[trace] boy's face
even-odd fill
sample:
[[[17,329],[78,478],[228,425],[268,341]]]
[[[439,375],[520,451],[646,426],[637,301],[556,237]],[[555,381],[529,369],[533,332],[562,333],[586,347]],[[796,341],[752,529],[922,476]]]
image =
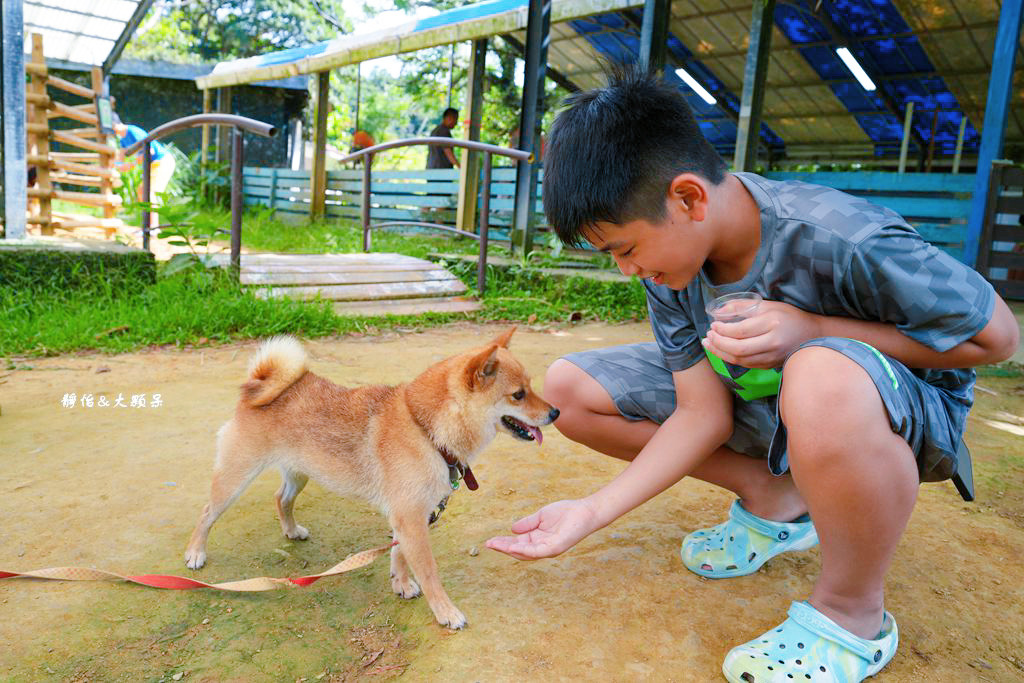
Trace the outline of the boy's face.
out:
[[[697,197],[689,195],[683,198],[671,196],[667,201],[665,215],[656,221],[638,219],[619,224],[600,222],[582,232],[588,242],[597,249],[611,254],[623,274],[651,280],[657,284],[681,291],[695,277],[711,252],[708,227],[705,222],[706,204]]]

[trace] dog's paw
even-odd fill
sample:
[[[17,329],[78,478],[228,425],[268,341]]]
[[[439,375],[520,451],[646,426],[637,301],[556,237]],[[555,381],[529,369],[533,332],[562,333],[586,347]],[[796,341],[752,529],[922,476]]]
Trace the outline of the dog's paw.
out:
[[[206,558],[206,554],[205,551],[199,551],[190,549],[186,551],[184,558],[186,565],[189,569],[197,570],[204,566]]]
[[[420,587],[416,581],[411,577],[407,577],[403,580],[392,575],[391,580],[392,589],[396,594],[405,599],[411,599],[420,595],[421,591]]]
[[[305,527],[296,524],[292,530],[285,532],[286,537],[293,540],[306,540],[310,537],[310,533]]]
[[[467,621],[464,615],[455,605],[450,605],[442,609],[435,611],[435,616],[439,624],[454,630],[459,630],[463,628],[467,625]]]

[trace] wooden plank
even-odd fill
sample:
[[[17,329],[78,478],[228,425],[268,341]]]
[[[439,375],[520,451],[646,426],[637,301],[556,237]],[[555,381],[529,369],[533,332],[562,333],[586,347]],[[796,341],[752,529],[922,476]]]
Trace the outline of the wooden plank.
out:
[[[990,254],[989,268],[999,268],[1024,269],[1024,253],[1020,252],[997,251],[993,250]]]
[[[970,200],[934,198],[884,196],[878,195],[864,198],[874,203],[887,208],[906,218],[920,217],[925,218],[957,218],[965,220],[969,213],[970,207]]]
[[[996,200],[996,204],[995,213],[1016,214],[1024,214],[1024,197],[1018,196],[1010,196],[1000,195]]]
[[[483,306],[480,301],[460,297],[433,297],[421,299],[385,300],[371,302],[337,302],[333,304],[334,311],[340,315],[357,315],[364,316],[387,315],[416,315],[426,313],[449,313],[470,312],[478,310]]]
[[[364,300],[403,299],[436,296],[448,296],[461,294],[467,291],[466,286],[458,280],[439,281],[336,285],[318,287],[275,287],[256,289],[256,294],[262,298],[280,296],[305,300],[319,298],[333,300]]]
[[[459,169],[424,169],[422,170],[400,171],[394,171],[382,170],[373,172],[373,178],[378,179],[394,179],[401,178],[431,180],[437,181],[439,180],[452,181],[458,183]],[[356,172],[362,174],[361,170]],[[361,175],[357,176],[361,179]]]
[[[437,281],[458,279],[455,276],[442,268],[436,268],[429,270],[366,270],[358,272],[318,272],[314,271],[302,272],[280,272],[276,271],[256,273],[244,268],[240,274],[240,283],[244,285],[331,285]]]
[[[50,110],[47,114],[48,118],[69,118],[87,124],[98,125],[98,118],[95,114],[89,113],[73,107],[71,107],[59,102],[52,102],[50,105]]]
[[[113,179],[120,176],[115,170],[103,168],[97,165],[89,165],[76,163],[59,159],[52,159],[47,164],[52,168],[76,173],[80,175],[86,175],[98,177],[107,177]]]
[[[284,168],[256,167],[248,166],[243,169],[243,176],[261,177],[264,176],[269,178],[272,174],[272,171],[277,171],[277,178],[287,178],[293,180],[304,180],[308,182],[309,178],[309,170],[293,170]]]
[[[98,161],[100,157],[96,152],[58,152],[50,152],[49,157],[51,159],[71,161]]]
[[[248,263],[242,267],[242,273],[255,275],[269,273],[352,273],[402,271],[425,271],[437,269],[437,264],[429,262],[409,263],[393,264],[379,263],[357,264],[326,264],[316,263],[298,264]]]
[[[435,194],[446,195],[457,194],[458,184],[447,182],[430,182],[418,183],[375,181],[371,184],[371,192],[380,194],[409,195]],[[362,181],[328,181],[328,189],[343,192],[349,192],[362,193]]]
[[[369,253],[306,253],[302,254],[250,253],[241,255],[241,265],[243,269],[251,265],[293,265],[297,264],[320,265],[329,265],[339,267],[354,265],[396,265],[405,266],[417,264],[425,264],[433,267],[437,267],[428,261],[405,255],[381,252],[371,252]],[[226,259],[227,255],[217,255]]]
[[[911,223],[912,225],[919,234],[927,241],[933,243],[942,243],[958,245],[962,247],[966,238],[966,224]]]
[[[51,187],[40,186],[38,187],[28,188],[28,196],[40,198],[54,198],[66,201],[93,206],[103,206],[110,205],[119,206],[123,203],[120,197],[112,194],[108,195],[103,195],[96,193],[91,193],[56,190]]]
[[[95,97],[95,92],[91,89],[87,88],[52,75],[46,75],[46,85],[54,87],[90,100]]]
[[[26,90],[40,96],[47,95],[45,82],[46,72],[42,34],[32,33],[32,63],[42,66],[43,74],[33,73]],[[28,155],[50,157],[49,131],[44,134],[33,136],[28,140],[27,151]],[[51,197],[45,196],[29,203],[29,213],[45,219],[52,218]],[[38,104],[27,106],[26,119],[26,128],[33,123],[47,123],[45,107]],[[52,188],[48,163],[37,166],[37,185],[41,187]],[[53,235],[51,223],[48,219],[41,231],[43,235]]]
[[[76,136],[67,134],[60,131],[55,130],[50,132],[53,139],[62,143],[99,153],[100,154],[112,154],[116,152],[112,147]]]
[[[969,194],[973,192],[975,179],[972,174],[909,173],[869,172],[854,171],[856,172],[766,172],[764,177],[774,180],[795,180],[822,185],[842,190],[888,192],[901,194],[908,192],[941,192]]]
[[[1019,242],[1024,241],[1024,226],[1017,224],[1004,224],[998,223],[993,225],[993,241],[1000,242]]]
[[[1018,280],[990,280],[991,283],[1003,298],[1010,299],[1020,300],[1024,299],[1024,281]]]
[[[110,230],[114,230],[125,226],[122,220],[115,218],[108,218],[80,216],[76,219],[54,219],[53,224],[54,228],[71,229],[85,227],[98,227]]]
[[[1001,184],[1005,186],[1024,186],[1024,169],[1019,166],[1012,166],[1003,169],[1001,177]]]
[[[80,186],[101,188],[106,186],[117,187],[121,187],[121,181],[113,182],[111,180],[98,177],[67,173],[63,172],[58,172],[50,175],[51,182],[55,182],[78,185]]]

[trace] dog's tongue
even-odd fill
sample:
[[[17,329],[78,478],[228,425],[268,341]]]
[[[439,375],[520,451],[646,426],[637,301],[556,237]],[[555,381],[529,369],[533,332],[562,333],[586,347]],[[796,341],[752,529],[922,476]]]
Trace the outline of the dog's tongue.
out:
[[[542,443],[543,437],[541,430],[539,428],[529,425],[525,425],[528,431],[534,438],[539,445]]]

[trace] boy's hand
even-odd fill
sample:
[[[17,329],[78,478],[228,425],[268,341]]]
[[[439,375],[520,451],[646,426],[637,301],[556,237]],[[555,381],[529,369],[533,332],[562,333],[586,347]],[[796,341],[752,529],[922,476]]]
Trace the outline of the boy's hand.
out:
[[[763,301],[759,307],[756,314],[745,320],[733,323],[714,322],[702,343],[706,349],[726,362],[749,368],[776,368],[781,366],[786,358],[805,341],[822,336],[818,323],[819,316],[809,313],[789,304],[773,301]]]
[[[549,504],[537,512],[514,523],[510,529],[517,535],[491,538],[486,543],[486,547],[509,555],[520,560],[532,560],[556,556],[569,549],[599,527],[596,512],[587,500],[567,500]]]

